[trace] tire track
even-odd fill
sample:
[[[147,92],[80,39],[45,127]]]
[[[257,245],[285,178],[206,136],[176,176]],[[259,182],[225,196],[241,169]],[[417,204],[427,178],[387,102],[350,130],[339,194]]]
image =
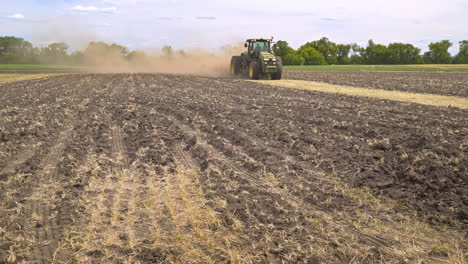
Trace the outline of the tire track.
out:
[[[192,141],[199,146],[209,153],[213,160],[217,161],[223,164],[234,172],[244,177],[244,179],[256,185],[264,185],[262,180],[254,174],[248,172],[244,169],[240,167],[233,162],[229,161],[229,159],[220,151],[208,143],[206,141],[202,133],[196,129],[191,128],[180,122],[175,117],[171,117],[164,114],[160,114],[172,122],[186,135],[192,138]]]
[[[7,213],[2,220],[9,224],[5,226],[7,233],[0,241],[8,246],[0,254],[7,250],[21,261],[33,263],[48,263],[52,262],[61,237],[61,227],[59,223],[59,212],[62,206],[63,177],[59,174],[59,170],[62,166],[61,162],[74,130],[75,118],[74,109],[76,105],[85,108],[89,102],[81,100],[81,93],[73,93],[72,86],[75,82],[68,80],[65,84],[54,85],[55,81],[63,82],[66,78],[50,78],[54,81],[40,94],[36,96],[28,91],[24,93],[31,98],[35,98],[34,104],[29,103],[25,109],[32,112],[20,118],[32,117],[34,121],[37,117],[37,122],[45,123],[43,119],[47,113],[53,113],[43,129],[59,129],[54,137],[48,134],[43,136],[51,139],[33,144],[19,152],[2,172],[8,174],[17,170],[23,170],[22,164],[27,162],[29,166],[25,167],[25,176],[16,177],[4,185],[8,190],[8,202],[16,204],[6,209]],[[49,82],[40,82],[35,88]],[[51,93],[59,93],[59,96],[51,96]],[[40,104],[40,108],[34,108],[35,104]],[[0,262],[5,258],[1,255]],[[41,89],[30,89],[33,91]],[[67,164],[63,164],[65,169]]]
[[[249,154],[249,150],[245,149],[245,145],[255,146],[263,149],[263,152],[268,152],[276,157],[277,159],[285,161],[293,161],[298,164],[299,160],[295,157],[284,153],[284,149],[280,149],[276,147],[272,147],[262,140],[256,136],[252,136],[243,131],[237,130],[236,129],[235,133],[244,140],[249,142],[240,145],[232,142],[233,140],[223,132],[219,134],[224,143],[228,144],[232,148],[240,152],[247,158],[253,161],[257,160]],[[185,113],[192,116],[198,116],[193,111],[183,107],[180,109]],[[309,175],[318,180],[324,180],[323,178],[316,176]],[[303,169],[311,169],[310,166],[306,167],[302,165],[298,165]],[[221,128],[224,130],[227,130],[226,126]],[[209,119],[209,117],[204,116],[204,118]],[[220,123],[215,125],[220,126]]]
[[[288,102],[296,98],[263,97],[271,91],[249,90],[233,82],[178,76],[170,76],[152,79],[150,75],[122,75],[101,76],[94,81],[85,75],[67,84],[62,78],[63,89],[58,101],[50,100],[41,103],[47,111],[38,115],[56,122],[52,127],[54,131],[30,159],[14,170],[26,173],[9,179],[6,189],[17,189],[2,196],[10,198],[0,208],[6,214],[0,218],[0,263],[11,250],[18,255],[16,262],[43,263],[58,262],[81,263],[148,263],[195,262],[240,263],[279,263],[406,262],[420,259],[425,261],[438,240],[454,249],[457,255],[460,250],[446,238],[451,238],[450,232],[433,232],[438,236],[430,237],[431,230],[418,221],[381,208],[392,204],[373,202],[374,197],[354,192],[350,185],[343,186],[329,174],[324,173],[316,166],[321,159],[310,158],[322,150],[309,147],[323,131],[310,133],[307,121],[293,111],[302,108]],[[64,110],[81,117],[65,147],[61,150]],[[335,118],[347,110],[333,105],[323,107]],[[97,146],[90,150],[79,142],[90,133]],[[75,85],[88,85],[92,92],[76,92]],[[267,100],[283,100],[270,109],[264,105]],[[15,202],[27,207],[15,215]],[[338,155],[324,160],[337,161],[343,157]],[[237,249],[239,258],[228,258]],[[7,158],[22,157],[23,153],[19,152]],[[5,226],[8,236],[4,239],[1,233]],[[58,104],[52,109],[47,108],[48,102]],[[25,223],[19,231],[12,226]],[[79,103],[84,96],[90,99]],[[428,233],[427,241],[420,241]]]
[[[193,159],[188,152],[183,149],[185,148],[182,143],[181,144],[177,144],[175,148],[176,153],[175,158],[175,162],[181,167],[185,167],[189,169],[193,169],[198,171],[200,168]]]
[[[142,183],[142,190],[137,195],[137,200],[140,204],[140,206],[136,212],[130,212],[138,214],[135,223],[134,221],[133,232],[134,239],[141,247],[137,251],[150,247],[160,239],[162,235],[171,232],[171,223],[169,217],[165,214],[166,202],[166,176],[158,173],[150,166],[146,166],[140,175],[145,175],[146,182]]]
[[[347,225],[345,219],[338,219],[334,215],[327,212],[317,206],[307,203],[303,198],[291,193],[286,189],[279,188],[277,180],[273,181],[267,180],[256,174],[250,173],[233,163],[229,161],[227,157],[220,151],[205,141],[204,136],[197,128],[191,128],[181,122],[173,117],[161,114],[173,122],[176,126],[180,128],[183,133],[192,138],[196,143],[191,142],[189,145],[196,144],[206,150],[212,158],[212,160],[217,160],[238,174],[242,175],[244,179],[249,181],[259,188],[267,188],[274,193],[276,193],[287,200],[293,207],[302,208],[308,208],[307,212],[313,212],[312,216],[318,216],[322,219],[335,219],[334,222],[328,222],[327,224],[332,227],[344,229],[344,230],[359,237],[359,243],[370,244],[379,247],[389,247],[396,242],[388,238],[381,238],[370,235],[363,232],[362,231]],[[185,162],[190,161],[184,153],[184,149],[180,146],[176,149],[179,157]],[[265,143],[258,139],[258,143],[269,150],[274,150]],[[315,176],[316,180],[326,180],[324,177]],[[277,154],[286,158],[287,155],[283,154]],[[241,149],[234,146],[232,146],[232,148]],[[245,134],[244,135],[251,139],[251,137]]]
[[[223,154],[235,150],[235,152],[248,158],[252,158],[249,153],[254,150],[246,146],[250,144],[262,149],[260,153],[272,152],[276,160],[285,160],[287,164],[293,165],[293,170],[298,169],[304,172],[315,171],[316,167],[301,161],[296,157],[277,151],[282,148],[272,147],[267,143],[260,140],[245,133],[238,134],[243,137],[241,147],[234,145],[238,142],[228,135],[221,133],[220,138],[224,144],[214,143],[209,139],[204,140],[205,136],[210,134],[210,129],[213,129],[213,123],[206,122],[206,119],[210,120],[210,116],[204,115],[205,111],[193,111],[186,108],[183,104],[176,102],[177,108],[177,112],[167,108],[162,108],[166,114],[170,115],[165,117],[172,121],[182,131],[186,138],[190,139],[188,143],[188,148],[191,149],[195,144],[206,151],[208,155],[203,162],[210,161],[219,161],[236,173],[242,175],[244,179],[253,179],[246,176],[249,172],[232,163],[232,158],[227,162],[222,162]],[[294,208],[301,208],[314,213],[310,214],[313,218],[326,219],[328,228],[342,229],[353,236],[353,243],[361,244],[371,244],[380,248],[388,247],[394,244],[394,240],[390,238],[382,238],[373,239],[374,236],[359,228],[354,228],[347,218],[340,214],[332,213],[328,210],[323,208],[312,201],[312,203],[305,199],[303,193],[298,193],[293,190],[282,189],[280,180],[284,183],[289,181],[290,177],[281,177],[281,179],[275,179],[273,174],[273,183],[258,174],[251,174],[254,180],[258,182],[257,186],[261,185],[269,187],[272,192],[277,194],[289,201]],[[332,186],[327,178],[319,174],[308,173],[307,177],[296,175],[300,185],[314,187],[327,197],[327,192],[330,191],[338,195],[342,194],[336,192],[336,186]],[[202,118],[198,120],[202,124],[200,129],[196,127],[192,122],[198,118],[201,114]],[[212,109],[207,109],[203,109],[212,115],[217,113]],[[312,223],[322,229],[323,224],[318,222]],[[190,127],[184,124],[184,120],[189,120],[191,123]],[[203,102],[210,101],[211,98],[205,97]],[[160,101],[171,101],[170,97]],[[212,164],[216,167],[223,168],[216,164]],[[334,236],[326,235],[327,239]],[[176,91],[173,96],[177,96]],[[322,182],[317,185],[317,181]],[[201,167],[206,165],[200,164]]]
[[[166,141],[162,138],[161,133],[154,128],[150,131],[146,131],[142,134],[146,136],[149,132],[152,136],[151,142],[146,145],[141,145],[135,154],[135,159],[123,171],[124,182],[122,186],[123,190],[120,197],[125,201],[120,210],[125,210],[126,234],[128,237],[128,245],[133,247],[132,250],[138,252],[159,240],[161,233],[167,234],[171,232],[168,216],[165,215],[166,187],[166,174],[170,169],[170,164],[166,164],[161,167],[147,161],[147,149],[152,148],[162,150],[167,149]],[[113,151],[119,152],[119,148],[127,151],[123,142],[113,142]],[[122,138],[123,131],[118,132],[116,128],[112,138]],[[130,108],[141,111],[140,106],[129,105]],[[134,79],[132,74],[130,80],[135,87],[134,82],[139,81]],[[128,90],[132,93],[136,89],[132,88]],[[135,137],[135,135],[127,135],[130,137]],[[122,157],[122,155],[113,155],[118,156]],[[144,129],[144,125],[140,128]]]
[[[111,154],[112,159],[117,168],[111,175],[112,177],[107,176],[108,181],[105,186],[112,189],[108,194],[106,204],[108,205],[111,225],[109,229],[102,234],[107,238],[117,235],[111,241],[123,249],[131,249],[142,240],[148,239],[142,234],[141,230],[145,230],[144,223],[138,218],[145,217],[145,214],[138,216],[139,212],[138,208],[141,204],[140,193],[146,193],[148,187],[142,183],[141,171],[130,165],[126,147],[124,141],[125,134],[121,127],[113,120],[108,123],[111,131],[110,145],[112,153]],[[119,252],[114,252],[120,258],[126,258]]]
[[[110,120],[109,126],[111,131],[110,141],[111,149],[111,158],[118,169],[112,175],[112,177],[107,176],[106,178],[111,182],[106,182],[106,187],[111,188],[108,194],[106,203],[109,209],[110,220],[111,224],[111,230],[105,231],[104,235],[107,236],[117,234],[116,240],[123,246],[130,239],[128,231],[129,227],[121,224],[124,220],[128,219],[129,203],[133,195],[134,189],[132,188],[134,178],[133,172],[129,171],[129,166],[126,149],[123,138],[124,136],[121,128],[114,120]]]
[[[133,236],[129,231],[133,223],[130,223],[136,213],[132,208],[136,208],[139,204],[133,204],[137,189],[143,187],[136,182],[135,174],[130,165],[126,147],[124,142],[125,134],[123,130],[112,117],[111,108],[113,101],[107,98],[118,98],[124,91],[123,86],[112,85],[117,81],[121,81],[114,75],[109,75],[107,81],[102,84],[103,88],[95,91],[95,96],[105,99],[98,103],[104,104],[101,108],[100,114],[101,118],[94,117],[98,120],[104,120],[104,124],[100,124],[106,132],[100,132],[99,136],[105,135],[99,140],[109,151],[105,154],[90,154],[87,163],[80,170],[86,170],[88,166],[94,168],[95,173],[90,176],[89,184],[84,191],[88,194],[82,197],[81,204],[84,208],[86,217],[82,217],[81,226],[75,227],[84,230],[77,232],[82,248],[81,252],[72,253],[74,259],[80,263],[87,262],[92,258],[93,252],[101,252],[107,257],[101,261],[113,262],[124,258],[133,242]],[[91,100],[87,99],[77,107],[82,108],[82,104],[88,104]],[[70,247],[68,240],[65,244]]]
[[[123,139],[123,134],[122,130],[115,122],[111,121],[109,125],[111,130],[111,147],[112,155],[114,159],[116,164],[122,169],[127,168],[128,170],[129,165],[128,158],[126,152],[126,150]]]
[[[25,228],[24,232],[25,236],[32,242],[31,246],[33,246],[32,253],[29,260],[41,263],[50,263],[54,258],[54,254],[59,242],[59,235],[57,232],[58,226],[56,220],[57,214],[54,210],[54,199],[56,199],[56,192],[61,188],[58,184],[58,167],[65,148],[69,141],[71,133],[73,132],[73,127],[69,127],[60,135],[55,145],[51,148],[50,152],[40,164],[41,170],[38,174],[38,179],[34,182],[32,195],[26,201],[24,206],[25,210],[24,212]]]
[[[134,167],[144,167],[139,173],[138,182],[143,175],[147,180],[145,189],[137,193],[137,201],[143,201],[143,208],[139,208],[137,221],[130,224],[136,232],[140,231],[140,235],[134,239],[137,243],[142,242],[141,247],[146,248],[156,247],[167,250],[175,245],[184,249],[175,260],[179,258],[185,259],[193,252],[194,259],[201,258],[209,262],[213,262],[213,253],[212,244],[220,243],[220,249],[234,252],[239,249],[229,244],[228,240],[237,240],[234,234],[226,230],[226,234],[220,237],[216,236],[220,221],[216,213],[208,207],[198,179],[199,166],[193,159],[187,148],[182,142],[173,144],[172,138],[165,138],[165,134],[174,134],[174,129],[179,130],[178,126],[174,126],[172,121],[168,122],[163,115],[155,115],[164,119],[157,118],[155,123],[163,123],[171,125],[154,125],[149,127],[154,142],[147,147],[167,150],[167,139],[171,146],[167,153],[173,153],[165,160],[157,165],[164,164],[161,171],[156,171],[153,166],[157,164],[145,163],[136,165],[141,157],[144,161],[145,152],[137,154],[137,158],[130,167],[132,172]],[[201,229],[210,234],[214,231],[213,236],[201,235]],[[156,132],[154,126],[159,127]],[[131,209],[129,215],[134,214]],[[140,230],[147,230],[146,234]],[[208,220],[211,224],[207,225]]]
[[[36,150],[44,143],[41,142],[25,147],[8,161],[6,162],[6,166],[1,170],[0,171],[0,176],[11,173],[19,166],[33,157],[36,151]]]
[[[208,154],[212,159],[218,161],[235,172],[245,177],[244,179],[256,184],[259,184],[265,187],[270,184],[267,184],[259,177],[256,174],[247,172],[246,170],[240,167],[233,162],[229,161],[229,158],[225,156],[222,152],[210,144],[206,142],[205,137],[197,128],[191,128],[181,122],[173,117],[162,114],[164,116],[174,123],[182,132],[189,137],[191,137],[194,142],[189,145],[193,145],[189,149],[193,147],[195,144],[203,148]],[[179,153],[181,152],[179,148]]]

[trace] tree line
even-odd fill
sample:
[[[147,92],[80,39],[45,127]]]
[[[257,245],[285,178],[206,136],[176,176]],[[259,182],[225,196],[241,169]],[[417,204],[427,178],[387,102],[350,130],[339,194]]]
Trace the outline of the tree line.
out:
[[[67,65],[98,64],[104,61],[109,62],[120,60],[126,60],[130,61],[138,59],[143,59],[149,57],[144,52],[138,51],[130,51],[127,47],[114,43],[110,44],[103,42],[90,42],[86,48],[82,51],[69,52],[69,45],[63,42],[53,43],[45,47],[35,47],[29,42],[21,38],[13,37],[0,37],[0,64],[50,64]],[[161,51],[161,56],[170,57],[174,55],[185,55],[184,51],[174,51],[171,46],[164,46]]]
[[[377,44],[370,40],[365,48],[355,44],[337,44],[324,37],[319,40],[308,42],[295,50],[285,41],[276,41],[276,54],[281,56],[285,65],[307,65],[360,64],[447,64],[451,63],[468,64],[468,40],[460,41],[460,52],[452,57],[448,50],[453,44],[447,40],[430,43],[429,50],[422,55],[420,49],[411,44],[399,43],[392,43],[388,45]],[[21,38],[6,36],[8,37],[0,37],[0,64],[60,64],[64,65],[99,64],[106,58],[116,58],[130,61],[147,57],[146,53],[139,51],[131,51],[126,47],[115,43],[111,44],[103,42],[90,42],[85,50],[69,52],[69,46],[65,43],[53,43],[45,47],[35,47],[29,42]],[[161,49],[162,56],[169,57],[176,55],[183,56],[187,54],[182,50],[174,51],[171,46],[166,46]]]
[[[421,49],[407,43],[392,43],[388,45],[376,44],[373,40],[369,40],[366,47],[362,47],[356,44],[338,44],[331,41],[328,38],[324,37],[319,40],[308,42],[300,47],[296,50],[289,46],[288,41],[277,41],[277,47],[276,54],[282,57],[284,65],[326,65],[367,64],[371,65],[384,64],[468,64],[468,40],[459,41],[460,49],[459,53],[452,57],[448,50],[453,44],[448,40],[444,40],[437,42],[432,42],[428,46],[430,50],[421,55]]]

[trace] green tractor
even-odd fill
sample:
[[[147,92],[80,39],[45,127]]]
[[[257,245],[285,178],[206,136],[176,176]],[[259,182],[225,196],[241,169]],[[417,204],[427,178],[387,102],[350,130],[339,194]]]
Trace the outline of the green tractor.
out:
[[[274,50],[273,50],[277,45],[272,45],[273,41],[272,39],[248,39],[244,45],[248,50],[239,56],[233,56],[231,60],[231,75],[239,75],[248,76],[250,79],[257,80],[261,78],[271,77],[272,80],[280,80],[282,77],[282,61],[280,57],[275,55]]]

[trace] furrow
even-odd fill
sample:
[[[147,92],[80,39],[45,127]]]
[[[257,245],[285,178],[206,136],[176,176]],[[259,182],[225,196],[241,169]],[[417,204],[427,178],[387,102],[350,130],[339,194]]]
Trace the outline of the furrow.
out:
[[[31,261],[36,261],[40,263],[49,263],[53,258],[53,254],[58,244],[58,235],[56,232],[57,226],[56,221],[56,217],[51,209],[55,195],[54,191],[58,189],[58,168],[57,168],[73,128],[69,128],[61,134],[55,146],[52,147],[51,151],[41,163],[42,170],[38,174],[39,178],[35,181],[32,195],[26,202],[25,207],[30,209],[25,211],[26,230],[23,231],[27,234],[35,233],[36,234],[32,239],[37,250],[40,254],[31,255]],[[35,229],[37,232],[30,232]]]
[[[38,147],[39,148],[42,144],[42,142],[39,142],[39,143],[32,145],[26,147],[22,150],[15,156],[9,161],[6,162],[6,166],[1,170],[0,171],[0,175],[8,174],[13,172],[16,168],[25,162],[33,157]]]

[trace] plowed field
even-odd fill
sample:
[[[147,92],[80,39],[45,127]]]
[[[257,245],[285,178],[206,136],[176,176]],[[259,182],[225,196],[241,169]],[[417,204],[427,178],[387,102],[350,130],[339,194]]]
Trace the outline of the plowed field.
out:
[[[468,97],[468,74],[456,72],[358,72],[308,71],[285,71],[285,78],[292,79],[323,82],[340,85],[352,86],[388,90],[394,90],[417,93],[426,93],[464,97]]]
[[[243,80],[155,74],[74,74],[27,81],[0,84],[0,262],[59,263],[423,263],[462,263],[466,262],[467,185],[468,110],[445,108],[268,86]]]

